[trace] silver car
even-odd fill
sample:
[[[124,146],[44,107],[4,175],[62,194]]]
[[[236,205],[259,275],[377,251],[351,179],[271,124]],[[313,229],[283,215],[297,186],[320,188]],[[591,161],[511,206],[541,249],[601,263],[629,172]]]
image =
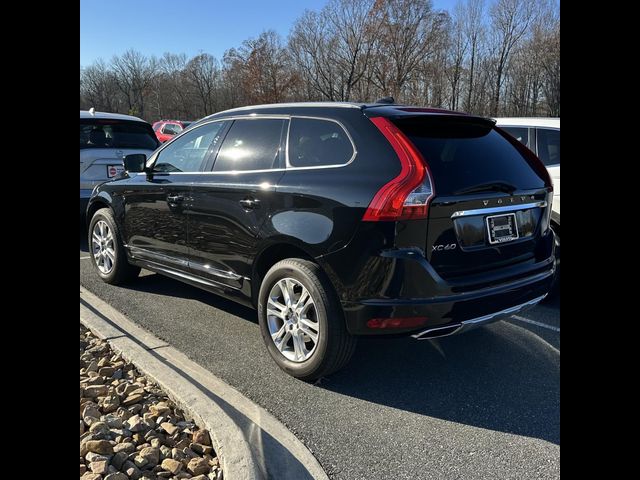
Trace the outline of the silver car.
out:
[[[125,155],[142,153],[148,156],[160,145],[150,124],[139,118],[132,116],[120,114],[96,112],[92,109],[88,111],[80,111],[80,216],[84,215],[88,200],[95,186],[105,182],[118,175],[124,170],[123,159]]]

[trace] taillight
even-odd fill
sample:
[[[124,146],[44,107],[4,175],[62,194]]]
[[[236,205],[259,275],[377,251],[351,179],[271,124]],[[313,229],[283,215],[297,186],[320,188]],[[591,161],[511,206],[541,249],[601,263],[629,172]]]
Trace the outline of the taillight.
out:
[[[363,216],[363,221],[391,221],[427,218],[429,202],[434,195],[433,183],[426,162],[420,153],[410,140],[389,119],[382,117],[375,117],[370,119],[392,145],[401,163],[401,171],[398,176],[383,186],[374,197]]]

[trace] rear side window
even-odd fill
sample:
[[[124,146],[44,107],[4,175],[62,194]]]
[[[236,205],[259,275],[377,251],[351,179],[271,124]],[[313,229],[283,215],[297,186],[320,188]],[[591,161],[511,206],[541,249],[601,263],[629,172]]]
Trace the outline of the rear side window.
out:
[[[80,149],[99,148],[130,148],[155,150],[159,144],[153,130],[150,125],[142,122],[121,120],[101,119],[80,119]]]
[[[502,127],[501,125],[500,129],[501,128],[507,132],[523,144],[529,148],[531,148],[529,138],[529,132],[528,128],[524,127]]]
[[[289,154],[289,164],[293,167],[309,167],[318,166],[341,165],[348,163],[352,157],[354,152],[353,146],[344,129],[337,123],[329,120],[300,118],[292,117],[290,126],[288,150]]]
[[[559,165],[560,163],[560,131],[552,129],[541,129],[537,129],[537,149],[539,158],[541,159],[546,166]]]
[[[396,120],[397,125],[417,147],[426,160],[434,178],[435,190],[439,195],[456,194],[476,186],[498,182],[512,185],[520,189],[539,188],[544,187],[544,181],[510,142],[499,133],[488,123],[453,117],[435,116],[428,118]]]
[[[281,139],[286,120],[274,119],[261,119],[251,120],[235,120],[225,138],[215,161],[213,172],[229,171],[267,170],[280,166]]]

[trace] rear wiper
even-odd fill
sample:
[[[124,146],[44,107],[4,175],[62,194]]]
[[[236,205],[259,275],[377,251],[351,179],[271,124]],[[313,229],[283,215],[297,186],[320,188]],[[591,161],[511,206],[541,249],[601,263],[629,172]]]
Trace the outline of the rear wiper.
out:
[[[489,182],[461,189],[454,192],[454,195],[472,193],[487,191],[496,191],[503,192],[511,194],[518,188],[512,184],[505,182],[499,182]]]

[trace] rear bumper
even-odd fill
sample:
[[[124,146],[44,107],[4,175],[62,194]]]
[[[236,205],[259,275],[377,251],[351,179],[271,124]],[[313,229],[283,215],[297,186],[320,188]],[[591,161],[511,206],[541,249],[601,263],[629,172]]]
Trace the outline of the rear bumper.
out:
[[[438,336],[462,332],[476,326],[495,321],[537,304],[547,295],[553,282],[556,267],[555,262],[554,236],[551,232],[541,239],[540,245],[541,251],[537,259],[501,269],[449,281],[440,277],[418,249],[398,249],[384,250],[378,253],[377,260],[366,263],[366,274],[356,275],[352,284],[346,286],[338,275],[339,262],[328,262],[323,266],[328,270],[340,297],[348,331],[355,335],[415,334],[434,329],[442,329]],[[393,322],[381,322],[386,328],[373,328],[366,324],[372,319],[412,319],[409,326],[398,325]]]
[[[546,296],[546,294],[533,299],[522,304],[507,308],[503,310],[472,319],[466,320],[460,323],[442,327],[431,327],[412,335],[412,337],[421,340],[461,333],[478,327],[490,323],[500,320],[525,311],[541,302]]]

